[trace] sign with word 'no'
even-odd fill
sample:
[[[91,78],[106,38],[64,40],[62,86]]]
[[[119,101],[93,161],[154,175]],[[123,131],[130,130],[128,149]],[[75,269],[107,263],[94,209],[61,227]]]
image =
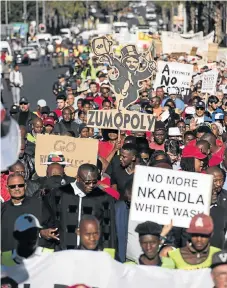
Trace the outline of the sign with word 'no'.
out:
[[[72,177],[76,177],[79,166],[83,164],[88,163],[96,165],[97,161],[98,145],[98,140],[94,139],[88,139],[76,138],[67,136],[55,135],[44,135],[38,134],[36,142],[35,159],[35,168],[38,176],[46,176],[47,165],[50,164],[48,157],[49,153],[60,152],[65,157],[64,162],[67,163],[65,169],[65,174]]]
[[[169,87],[178,87],[182,93],[183,91],[187,89],[188,89],[189,91],[193,73],[193,65],[185,64],[174,62],[170,62],[158,61],[158,71],[154,85],[154,89],[158,87],[163,86],[165,90]]]
[[[141,221],[139,222],[152,221],[161,224],[169,224],[172,218],[173,222],[173,226],[179,227],[188,228],[192,217],[197,214],[202,213],[209,215],[212,189],[213,177],[212,175],[180,171],[176,173],[177,171],[166,169],[142,166],[136,166],[133,184],[132,199],[130,213],[130,219],[133,221]]]

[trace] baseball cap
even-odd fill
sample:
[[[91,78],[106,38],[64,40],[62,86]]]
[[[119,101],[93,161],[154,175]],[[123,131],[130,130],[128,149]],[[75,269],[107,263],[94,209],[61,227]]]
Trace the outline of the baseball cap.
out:
[[[63,74],[59,74],[58,77],[58,79],[65,78],[65,75]]]
[[[19,104],[28,104],[29,102],[27,98],[26,97],[22,97],[20,100]]]
[[[200,101],[196,103],[196,108],[204,108],[205,110],[205,103],[202,101]]]
[[[197,146],[193,146],[189,145],[185,147],[182,151],[182,158],[189,158],[204,159],[208,156],[204,154],[203,154]]]
[[[38,99],[37,106],[43,107],[46,106],[47,103],[46,102],[44,99],[40,99],[39,101]]]
[[[213,253],[212,259],[212,263],[210,267],[211,268],[213,269],[214,268],[217,266],[225,264],[227,264],[227,250],[223,250],[218,252],[214,254]]]
[[[189,228],[185,231],[188,232],[186,233],[193,234],[209,235],[213,232],[214,226],[213,221],[211,217],[202,213],[194,216],[191,221],[190,224]]]
[[[182,135],[178,127],[170,127],[168,131],[168,135],[171,136],[182,136]]]
[[[10,109],[10,114],[15,114],[19,112],[19,107],[16,105],[12,105]]]
[[[53,127],[55,126],[54,121],[55,120],[51,117],[48,117],[44,119],[43,122],[44,126],[48,126],[49,125]]]
[[[41,108],[41,114],[49,114],[50,112],[50,108],[47,106],[45,106]]]
[[[22,232],[32,228],[37,228],[42,229],[42,227],[39,222],[39,221],[34,215],[30,214],[24,214],[20,216],[16,219],[14,226],[14,231]]]

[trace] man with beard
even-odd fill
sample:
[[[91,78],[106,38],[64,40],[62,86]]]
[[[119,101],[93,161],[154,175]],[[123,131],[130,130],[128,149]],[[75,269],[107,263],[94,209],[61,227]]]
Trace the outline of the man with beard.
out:
[[[17,218],[21,215],[25,213],[32,213],[39,220],[43,227],[43,228],[40,232],[41,236],[47,240],[59,238],[55,234],[57,230],[54,228],[54,224],[50,210],[46,202],[42,201],[42,199],[26,197],[25,192],[26,186],[24,178],[21,174],[17,173],[13,174],[9,175],[7,182],[8,188],[11,198],[9,201],[3,203],[1,209],[1,234],[5,236],[1,240],[1,248],[2,252],[11,250],[15,248],[15,239],[13,239],[13,234],[14,224]],[[42,239],[40,238],[40,246],[48,246],[52,244]]]
[[[79,135],[79,126],[76,122],[75,123],[73,118],[72,120],[72,112],[70,108],[69,107],[65,107],[62,112],[62,116],[63,118],[60,122],[55,125],[54,130],[54,134],[56,134],[63,135],[69,131],[73,131],[75,135],[76,139]]]
[[[32,121],[37,118],[37,115],[36,115],[29,110],[29,106],[30,106],[28,99],[24,97],[22,97],[19,102],[20,112],[16,114],[13,115],[13,118],[17,121],[19,125],[22,125],[26,127],[27,132],[31,130]]]
[[[49,249],[38,246],[39,238],[39,234],[42,227],[39,222],[39,221],[34,215],[30,214],[23,214],[17,218],[14,225],[14,229],[13,236],[17,243],[16,248],[12,250],[8,251],[2,253],[2,265],[10,267],[18,264],[22,264],[25,259],[32,257],[33,261],[38,258],[44,253],[49,253],[53,252],[53,249]]]
[[[215,247],[211,246],[211,239],[214,228],[214,225],[211,217],[207,215],[203,214],[196,214],[192,219],[189,228],[186,230],[189,235],[188,241],[185,247],[174,250],[168,252],[169,256],[174,262],[176,266],[176,269],[191,270],[203,268],[209,268],[212,263],[212,258],[213,254],[221,250]]]
[[[115,228],[115,220],[114,199],[97,187],[99,173],[97,167],[91,164],[82,164],[78,169],[76,181],[70,184],[60,187],[60,193],[54,188],[47,196],[54,213],[59,224],[60,240],[60,244],[59,246],[60,250],[75,249],[79,248],[80,240],[76,234],[76,230],[79,226],[82,216],[85,214],[93,215],[100,221],[101,231],[101,240],[103,243],[103,248],[115,248],[115,239],[116,235]]]
[[[164,123],[160,121],[156,121],[155,125],[155,129],[153,134],[154,138],[152,142],[150,144],[150,149],[156,150],[160,150],[164,151],[164,143],[167,135]]]
[[[133,179],[137,156],[138,151],[136,145],[129,143],[123,145],[121,150],[120,153],[120,165],[113,168],[113,170],[111,176],[111,181],[112,187],[120,193],[120,200],[123,200],[125,191],[125,187],[126,183],[132,179]]]
[[[211,244],[216,247],[223,249],[225,244],[225,234],[227,230],[227,191],[222,188],[225,180],[225,174],[223,170],[216,166],[212,167],[210,167],[206,170],[207,174],[213,175],[213,184],[211,202],[210,212],[210,216],[212,217],[214,224],[214,228],[213,235],[211,239]]]

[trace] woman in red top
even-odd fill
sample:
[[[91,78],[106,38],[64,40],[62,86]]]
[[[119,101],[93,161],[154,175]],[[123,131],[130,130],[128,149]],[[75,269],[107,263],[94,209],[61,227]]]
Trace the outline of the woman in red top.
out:
[[[117,151],[121,148],[121,141],[118,141],[118,130],[110,129],[102,129],[102,131],[103,141],[101,141],[99,142],[98,155],[110,162],[113,157]]]

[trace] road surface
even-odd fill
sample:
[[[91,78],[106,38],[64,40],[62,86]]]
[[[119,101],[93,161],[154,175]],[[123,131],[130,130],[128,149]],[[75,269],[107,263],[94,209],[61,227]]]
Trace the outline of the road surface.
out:
[[[56,98],[52,92],[52,87],[53,83],[57,80],[58,75],[67,71],[67,68],[59,68],[54,70],[50,67],[40,67],[37,62],[32,62],[32,66],[20,66],[20,70],[22,71],[24,81],[24,85],[21,91],[21,96],[27,97],[30,102],[31,110],[35,110],[37,105],[37,101],[40,99],[46,99],[47,103],[51,110],[56,108]],[[4,88],[3,93],[3,97],[4,105],[8,110],[13,103],[12,100],[12,96],[11,92],[8,92],[3,79]]]

